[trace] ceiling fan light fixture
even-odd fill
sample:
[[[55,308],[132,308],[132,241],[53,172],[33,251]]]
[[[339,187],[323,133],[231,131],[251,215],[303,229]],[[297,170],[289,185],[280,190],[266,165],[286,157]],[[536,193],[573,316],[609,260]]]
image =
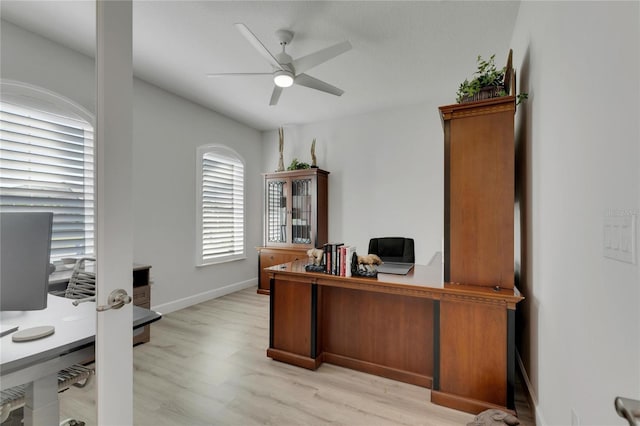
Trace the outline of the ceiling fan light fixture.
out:
[[[294,78],[292,73],[285,70],[281,70],[274,73],[274,82],[276,86],[284,88],[289,87],[293,85]]]

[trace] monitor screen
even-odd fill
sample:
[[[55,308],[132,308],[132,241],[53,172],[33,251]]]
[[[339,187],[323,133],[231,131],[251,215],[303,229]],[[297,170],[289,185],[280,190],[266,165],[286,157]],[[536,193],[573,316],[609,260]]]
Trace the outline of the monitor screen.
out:
[[[45,309],[47,305],[48,284],[51,244],[53,213],[47,212],[0,212],[0,311],[20,311]]]

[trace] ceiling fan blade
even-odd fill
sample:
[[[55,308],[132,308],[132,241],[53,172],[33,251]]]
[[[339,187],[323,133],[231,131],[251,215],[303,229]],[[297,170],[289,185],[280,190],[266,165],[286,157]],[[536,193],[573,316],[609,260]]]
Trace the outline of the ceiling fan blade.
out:
[[[294,82],[296,84],[303,86],[321,91],[337,96],[341,96],[344,92],[344,91],[334,86],[310,76],[306,74],[300,74],[295,77]]]
[[[273,90],[269,105],[272,106],[276,105],[278,102],[278,101],[283,89],[281,87],[274,85],[274,90]]]
[[[352,47],[349,41],[345,41],[340,43],[310,54],[294,60],[292,63],[296,73],[302,73],[341,54],[351,49]]]
[[[262,43],[251,31],[245,24],[239,23],[234,23],[236,27],[241,33],[260,54],[276,69],[283,70],[282,66],[278,63],[277,59],[270,53]]]
[[[256,76],[271,76],[274,74],[270,73],[210,73],[205,75],[208,77],[213,77],[211,78],[222,77],[235,77]]]

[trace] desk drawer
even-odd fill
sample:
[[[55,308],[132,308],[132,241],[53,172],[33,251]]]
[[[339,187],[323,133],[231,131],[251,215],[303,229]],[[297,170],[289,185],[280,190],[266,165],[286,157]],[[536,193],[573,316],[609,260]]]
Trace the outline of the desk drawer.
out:
[[[145,285],[143,286],[133,287],[133,301],[134,305],[146,308],[150,308],[150,285]]]
[[[133,286],[133,301],[134,305],[145,308],[150,309],[151,306],[150,301],[150,285]],[[134,336],[133,341],[134,345],[147,342],[150,340],[150,326],[148,325],[144,327],[144,328],[142,333]]]

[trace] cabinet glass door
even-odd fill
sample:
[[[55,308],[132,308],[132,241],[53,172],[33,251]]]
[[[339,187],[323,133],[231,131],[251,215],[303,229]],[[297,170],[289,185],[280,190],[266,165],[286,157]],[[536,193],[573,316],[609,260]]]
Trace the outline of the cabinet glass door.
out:
[[[287,188],[286,181],[276,180],[271,180],[267,182],[266,215],[266,235],[267,243],[283,243],[287,242]]]
[[[296,179],[292,180],[291,188],[292,192],[292,208],[291,212],[292,218],[292,244],[312,244],[312,193],[312,180],[308,178],[303,179]]]

